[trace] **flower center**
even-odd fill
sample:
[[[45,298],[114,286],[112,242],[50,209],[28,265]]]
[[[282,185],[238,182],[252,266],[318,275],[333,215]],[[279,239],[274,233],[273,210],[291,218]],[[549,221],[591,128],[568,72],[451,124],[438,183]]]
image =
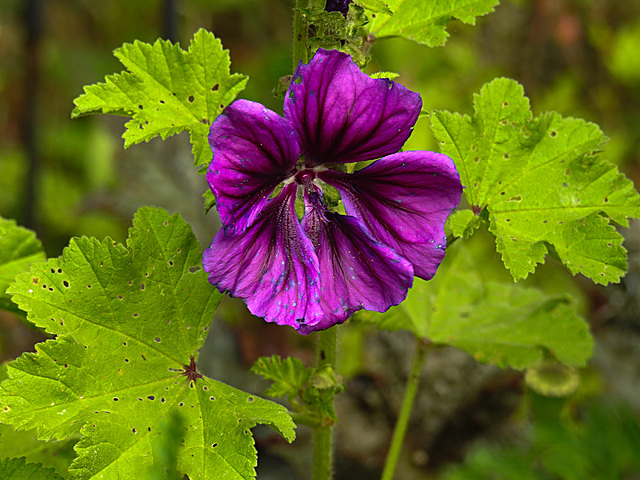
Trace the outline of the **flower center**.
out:
[[[294,178],[295,182],[300,185],[307,186],[316,178],[316,171],[309,169],[304,169],[297,172]]]

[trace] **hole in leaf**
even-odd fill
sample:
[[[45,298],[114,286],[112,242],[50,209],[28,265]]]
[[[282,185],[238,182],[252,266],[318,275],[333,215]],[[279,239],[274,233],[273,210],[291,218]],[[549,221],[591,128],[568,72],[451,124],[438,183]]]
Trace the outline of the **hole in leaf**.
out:
[[[155,397],[152,395],[148,396],[147,395],[147,399],[151,400],[151,401],[155,400]]]
[[[129,363],[129,359],[127,358],[124,359],[125,363]]]
[[[132,431],[135,435],[137,432],[135,428],[132,428]]]
[[[252,402],[254,401],[254,397],[248,397],[247,400],[247,402]]]
[[[215,397],[211,396],[210,397],[210,401],[215,401]]]
[[[138,107],[141,111],[143,109],[143,105],[138,105]]]
[[[162,403],[166,403],[164,402],[166,401],[164,397],[162,397],[161,400]]]
[[[51,268],[50,270],[52,274],[55,274],[56,272],[54,268]]]
[[[191,266],[193,267],[189,267],[189,269],[188,269],[190,273],[194,273],[200,270],[202,268],[199,266]]]
[[[142,359],[146,361],[147,360],[145,354],[143,354],[145,353],[141,354]]]
[[[509,153],[505,153],[504,155],[504,159],[507,160],[509,159]]]
[[[156,343],[160,343],[161,342],[161,338],[159,337],[155,337],[154,340]]]
[[[123,298],[122,294],[121,296],[120,294],[118,297],[119,300],[122,300]]]
[[[69,288],[69,282],[65,280],[63,281],[63,285],[67,288]]]
[[[193,95],[190,95],[188,98],[189,103],[193,103],[195,99]]]
[[[168,262],[169,266],[173,266],[174,265],[173,261],[169,260],[171,261]]]
[[[114,396],[113,401],[119,401],[119,400],[116,396],[115,398]]]
[[[182,402],[181,401],[178,405],[180,408],[184,406],[184,403]]]
[[[90,285],[89,283],[87,286],[88,289],[91,289],[92,287],[91,283]]]
[[[219,89],[219,85],[217,82],[211,89],[211,91],[217,91]]]
[[[557,136],[557,131],[553,130],[551,132],[550,130],[550,135],[553,139],[554,138]]]
[[[145,290],[145,285],[146,284],[142,283],[140,288],[142,289],[140,290]]]
[[[165,101],[164,100],[160,100],[159,103],[161,104],[165,104]]]
[[[214,443],[210,446],[213,448],[217,447],[218,444],[216,443]]]
[[[509,104],[506,100],[502,105],[503,108],[505,108],[509,106]]]
[[[609,200],[606,196],[603,201],[605,202],[603,203],[608,203],[609,201]]]

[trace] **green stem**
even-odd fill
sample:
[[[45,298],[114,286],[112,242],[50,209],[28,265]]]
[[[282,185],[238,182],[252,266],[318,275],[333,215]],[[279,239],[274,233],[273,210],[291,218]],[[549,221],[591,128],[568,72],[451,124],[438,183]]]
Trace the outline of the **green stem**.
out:
[[[293,73],[296,70],[301,60],[304,64],[308,62],[308,51],[307,47],[308,39],[308,32],[309,26],[306,14],[301,10],[308,7],[309,3],[309,0],[296,0],[294,10],[293,33]]]
[[[392,480],[402,447],[409,422],[411,412],[418,388],[422,369],[430,344],[428,341],[416,338],[417,344],[409,377],[407,383],[404,398],[394,430],[391,443],[381,479],[384,480]]]
[[[314,438],[313,455],[313,480],[328,480],[332,478],[333,464],[333,459],[332,434],[333,426],[320,424],[313,431]],[[329,364],[335,369],[336,361],[336,342],[337,326],[332,328],[319,332],[318,353],[318,367]]]

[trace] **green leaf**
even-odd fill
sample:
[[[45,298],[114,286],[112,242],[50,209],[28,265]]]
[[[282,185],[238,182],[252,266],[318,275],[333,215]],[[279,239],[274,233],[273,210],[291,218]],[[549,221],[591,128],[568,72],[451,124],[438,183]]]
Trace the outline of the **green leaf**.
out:
[[[212,155],[207,139],[209,128],[213,121],[244,87],[247,81],[246,75],[230,74],[230,63],[228,51],[223,49],[220,40],[201,28],[195,35],[187,52],[167,41],[159,40],[152,45],[137,41],[132,44],[125,44],[113,53],[129,71],[105,77],[107,82],[85,87],[84,93],[74,101],[76,107],[72,113],[73,118],[96,113],[114,114],[131,117],[124,134],[125,148],[158,136],[163,139],[183,131],[189,132],[196,166],[207,164],[211,161]]]
[[[432,128],[442,147],[442,152],[452,157],[459,171],[467,200],[475,211],[487,210],[490,231],[495,235],[497,248],[515,280],[527,277],[544,260],[547,253],[554,254],[573,274],[581,273],[599,283],[617,282],[627,269],[626,252],[621,245],[623,239],[609,222],[628,227],[628,218],[640,217],[640,198],[630,181],[620,174],[615,166],[597,156],[606,139],[597,126],[578,119],[564,118],[552,112],[533,119],[521,85],[510,79],[497,79],[482,88],[481,93],[474,98],[475,115],[471,117],[436,111],[432,116]]]
[[[261,357],[253,365],[251,371],[273,382],[272,386],[264,392],[268,395],[274,397],[285,397],[295,411],[300,414],[298,421],[313,425],[329,425],[338,421],[333,404],[334,395],[343,391],[344,387],[341,376],[335,374],[330,364],[317,367],[306,367],[299,358],[291,357],[282,360],[279,356],[275,355],[271,357]]]
[[[449,250],[436,276],[429,282],[416,278],[413,286],[404,302],[384,313],[368,312],[362,314],[357,318],[391,331],[406,329],[412,331],[415,335],[441,345],[450,345],[466,351],[482,362],[522,369],[537,363],[549,354],[567,365],[582,366],[590,356],[593,344],[587,324],[579,317],[569,299],[563,296],[550,296],[537,289],[502,283],[484,278],[481,272],[468,252],[454,244]]]
[[[251,368],[251,372],[261,376],[267,380],[271,380],[273,383],[270,388],[263,392],[267,395],[275,398],[280,397],[287,398],[289,402],[299,394],[309,381],[313,373],[314,369],[305,366],[299,358],[295,357],[288,357],[283,360],[277,355],[270,357],[262,357],[257,360]]]
[[[6,458],[0,461],[0,477],[4,480],[63,480],[63,477],[56,473],[53,469],[45,468],[40,464],[34,463],[27,463],[27,459],[23,458]]]
[[[457,19],[464,23],[475,25],[475,17],[485,15],[493,11],[499,0],[432,0],[428,2],[421,0],[388,0],[387,4],[394,16],[380,15],[372,15],[372,20],[369,26],[370,32],[378,38],[399,36],[431,47],[440,46],[444,44],[449,35],[446,31],[446,26],[450,20]]]
[[[16,221],[4,219],[0,217],[0,310],[7,310],[16,313],[21,313],[17,308],[15,304],[10,301],[10,297],[5,294],[7,288],[14,279],[17,274],[28,269],[30,264],[37,261],[41,261],[46,258],[40,241],[36,237],[35,233],[22,227],[16,225]]]
[[[31,271],[18,275],[10,290],[14,299],[28,314],[29,320],[57,337],[37,345],[35,353],[27,353],[7,366],[8,379],[0,384],[0,423],[12,424],[16,429],[36,428],[41,439],[62,439],[81,431],[83,437],[75,448],[79,456],[70,467],[78,478],[116,477],[137,478],[151,466],[163,421],[178,412],[184,419],[184,443],[178,453],[178,469],[192,478],[251,478],[255,477],[256,453],[249,429],[259,423],[270,425],[291,442],[294,425],[283,407],[197,374],[194,358],[202,345],[221,296],[209,283],[201,266],[202,250],[188,224],[177,215],[170,216],[165,210],[146,207],[137,211],[126,247],[107,239],[102,242],[87,238],[72,239],[60,258],[32,265]]]

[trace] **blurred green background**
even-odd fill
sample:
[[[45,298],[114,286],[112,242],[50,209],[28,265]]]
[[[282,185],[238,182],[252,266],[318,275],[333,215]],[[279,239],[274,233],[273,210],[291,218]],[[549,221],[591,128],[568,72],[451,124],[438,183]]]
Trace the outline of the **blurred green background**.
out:
[[[240,95],[280,112],[283,104],[271,94],[279,78],[290,73],[291,1],[282,0],[106,0],[1,0],[0,5],[0,214],[36,231],[50,257],[59,255],[71,236],[89,235],[124,242],[133,213],[141,205],[157,205],[182,214],[192,225],[201,243],[206,246],[218,227],[214,211],[204,217],[202,195],[208,185],[194,170],[187,137],[183,136],[122,149],[122,118],[101,116],[70,120],[70,112],[84,85],[96,83],[123,68],[110,53],[124,43],[169,38],[187,48],[191,36],[201,26],[213,32],[230,51],[233,72],[249,75],[248,88]],[[444,348],[427,360],[422,386],[397,479],[640,479],[640,228],[635,224],[625,233],[631,271],[620,285],[600,289],[549,264],[531,282],[569,290],[578,296],[598,344],[592,363],[581,372],[578,390],[568,397],[543,397],[526,386],[523,373],[482,366],[461,352]],[[448,27],[451,37],[444,48],[431,49],[398,39],[375,42],[368,70],[400,72],[397,80],[422,95],[424,108],[472,113],[472,95],[498,75],[522,82],[535,114],[551,110],[597,123],[611,139],[604,155],[638,184],[640,141],[640,0],[504,0],[493,14],[478,19],[476,27],[453,22]],[[348,325],[341,329],[341,370],[349,390],[338,399],[337,479],[378,478],[409,367],[411,338]],[[223,305],[202,354],[202,371],[242,389],[259,392],[264,385],[246,370],[259,355],[297,355],[310,362],[313,339],[251,317],[240,302],[228,300]],[[294,446],[281,445],[267,430],[258,430],[259,478],[304,478],[310,433],[301,428]],[[13,359],[42,338],[14,318],[0,313],[0,360]],[[437,150],[426,119],[420,120],[406,148]],[[491,243],[480,236],[473,241]]]

